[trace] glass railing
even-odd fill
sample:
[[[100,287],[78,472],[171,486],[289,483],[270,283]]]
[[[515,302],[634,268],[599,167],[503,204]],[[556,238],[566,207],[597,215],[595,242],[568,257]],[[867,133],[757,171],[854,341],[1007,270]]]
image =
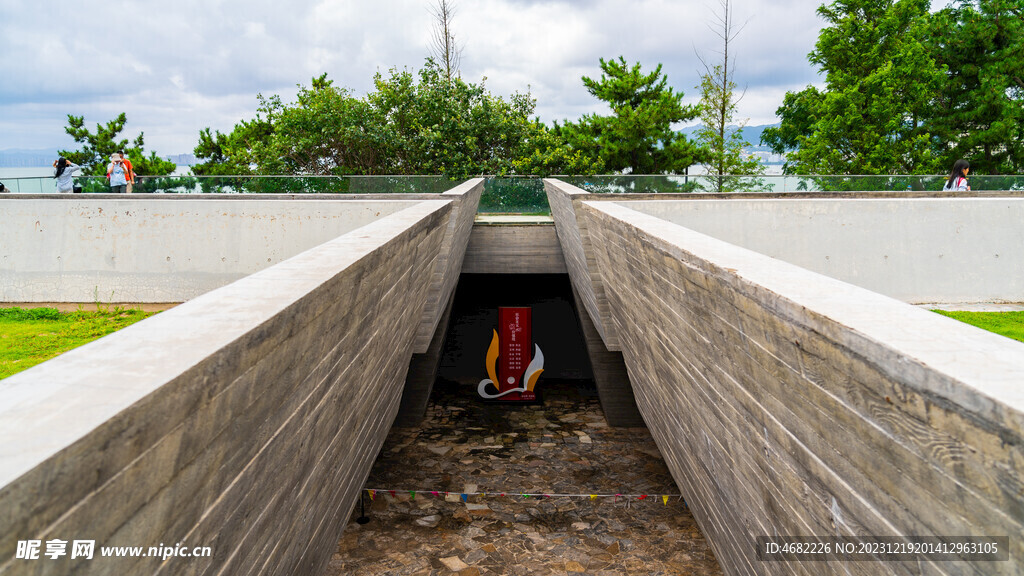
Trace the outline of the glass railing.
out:
[[[429,194],[442,193],[456,186],[460,182],[443,176],[354,176],[346,177],[324,176],[165,176],[155,177],[141,176],[134,185],[133,192],[147,194],[385,194],[406,193]],[[39,194],[56,192],[54,178],[37,177],[5,179],[4,183],[11,193]],[[110,193],[109,183],[105,177],[75,177],[75,183],[83,188],[83,193]]]
[[[728,176],[724,177],[676,175],[602,175],[598,176],[561,176],[557,178],[591,193],[772,193],[776,194],[818,192],[855,191],[925,192],[941,190],[946,178],[940,176]],[[140,177],[134,188],[134,193],[155,194],[438,194],[456,186],[460,181],[441,176],[168,176],[164,177]],[[532,177],[493,177],[486,178],[479,213],[550,214],[542,179]],[[973,191],[1024,191],[1024,176],[972,176],[968,179]],[[10,192],[28,194],[54,193],[55,182],[51,177],[10,178],[4,181]],[[87,193],[109,193],[107,180],[101,177],[76,177],[76,183]]]
[[[871,176],[856,175],[850,176],[727,176],[719,177],[699,175],[606,175],[608,176],[559,177],[564,181],[592,193],[790,193],[856,191],[873,192],[885,191],[898,192],[918,192],[941,191],[946,180],[945,176],[899,175]],[[972,191],[1024,191],[1024,175],[992,176],[973,176],[969,178]]]
[[[517,213],[515,214],[545,215],[550,214],[550,210],[542,179],[530,177],[495,177],[486,179],[484,188],[480,201],[478,212],[484,214]]]

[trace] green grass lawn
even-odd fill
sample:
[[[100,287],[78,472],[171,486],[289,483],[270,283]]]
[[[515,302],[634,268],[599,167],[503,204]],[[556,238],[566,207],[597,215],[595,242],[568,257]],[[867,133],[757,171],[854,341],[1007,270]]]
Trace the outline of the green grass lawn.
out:
[[[1002,312],[975,312],[953,311],[933,310],[935,312],[960,321],[1016,340],[1024,342],[1024,311]]]
[[[0,308],[0,380],[7,377],[150,316],[155,313],[128,309],[64,312],[51,308],[24,309],[20,308]]]

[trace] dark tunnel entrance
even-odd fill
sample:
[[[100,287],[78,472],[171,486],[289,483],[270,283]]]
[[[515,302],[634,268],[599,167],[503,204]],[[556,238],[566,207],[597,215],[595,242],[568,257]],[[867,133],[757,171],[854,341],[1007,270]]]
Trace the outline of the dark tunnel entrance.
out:
[[[466,394],[475,394],[477,385],[487,377],[486,357],[494,330],[498,329],[498,307],[530,307],[532,311],[532,340],[544,353],[544,369],[536,387],[542,398],[545,382],[558,382],[563,385],[574,384],[586,393],[596,393],[592,369],[568,274],[462,274],[456,291],[434,386],[464,386]]]

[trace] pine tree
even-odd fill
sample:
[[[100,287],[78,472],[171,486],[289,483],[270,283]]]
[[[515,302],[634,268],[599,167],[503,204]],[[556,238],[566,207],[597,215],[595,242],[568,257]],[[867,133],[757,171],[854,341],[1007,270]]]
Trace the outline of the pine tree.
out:
[[[157,156],[155,151],[146,157],[144,147],[144,136],[141,132],[130,144],[127,138],[118,139],[127,122],[126,113],[120,113],[117,118],[108,122],[104,125],[97,124],[95,134],[85,127],[84,117],[68,115],[68,125],[65,130],[81,148],[73,151],[62,150],[58,154],[81,166],[84,174],[96,176],[105,175],[110,155],[122,150],[131,161],[136,174],[149,176],[170,174],[176,169],[176,165]]]
[[[555,129],[563,135],[572,147],[593,158],[600,158],[607,170],[643,174],[682,173],[691,165],[703,158],[702,151],[682,135],[672,130],[672,125],[694,119],[698,113],[697,106],[683,106],[682,101],[684,94],[667,86],[667,78],[662,76],[660,63],[650,74],[644,74],[639,63],[629,66],[621,55],[618,60],[599,60],[603,73],[600,79],[583,78],[584,85],[591,94],[608,104],[612,112],[612,116],[586,115],[576,123],[569,122]]]

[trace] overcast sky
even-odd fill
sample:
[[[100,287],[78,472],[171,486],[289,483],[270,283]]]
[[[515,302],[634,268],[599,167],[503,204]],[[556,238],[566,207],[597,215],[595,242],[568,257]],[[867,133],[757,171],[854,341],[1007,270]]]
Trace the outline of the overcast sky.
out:
[[[0,149],[77,148],[64,129],[67,114],[84,116],[90,130],[126,111],[128,138],[144,131],[146,149],[164,155],[191,152],[203,127],[229,132],[237,121],[255,116],[258,92],[292,101],[298,84],[309,85],[311,78],[325,72],[338,84],[361,96],[371,89],[373,73],[398,68],[419,69],[428,53],[432,31],[431,0],[175,0],[171,2],[36,0],[0,0]],[[714,61],[721,44],[711,29],[720,0],[455,0],[454,34],[464,49],[460,73],[468,82],[482,81],[497,96],[529,91],[537,100],[537,114],[545,123],[607,110],[582,87],[581,76],[599,77],[599,59],[622,56],[651,70],[660,62],[671,86],[686,93],[687,101],[697,100],[700,64],[694,50]],[[736,64],[736,82],[748,88],[738,111],[753,124],[773,123],[784,93],[821,80],[805,57],[813,48],[822,23],[815,14],[818,0],[734,0],[735,21],[746,24],[730,48]]]

